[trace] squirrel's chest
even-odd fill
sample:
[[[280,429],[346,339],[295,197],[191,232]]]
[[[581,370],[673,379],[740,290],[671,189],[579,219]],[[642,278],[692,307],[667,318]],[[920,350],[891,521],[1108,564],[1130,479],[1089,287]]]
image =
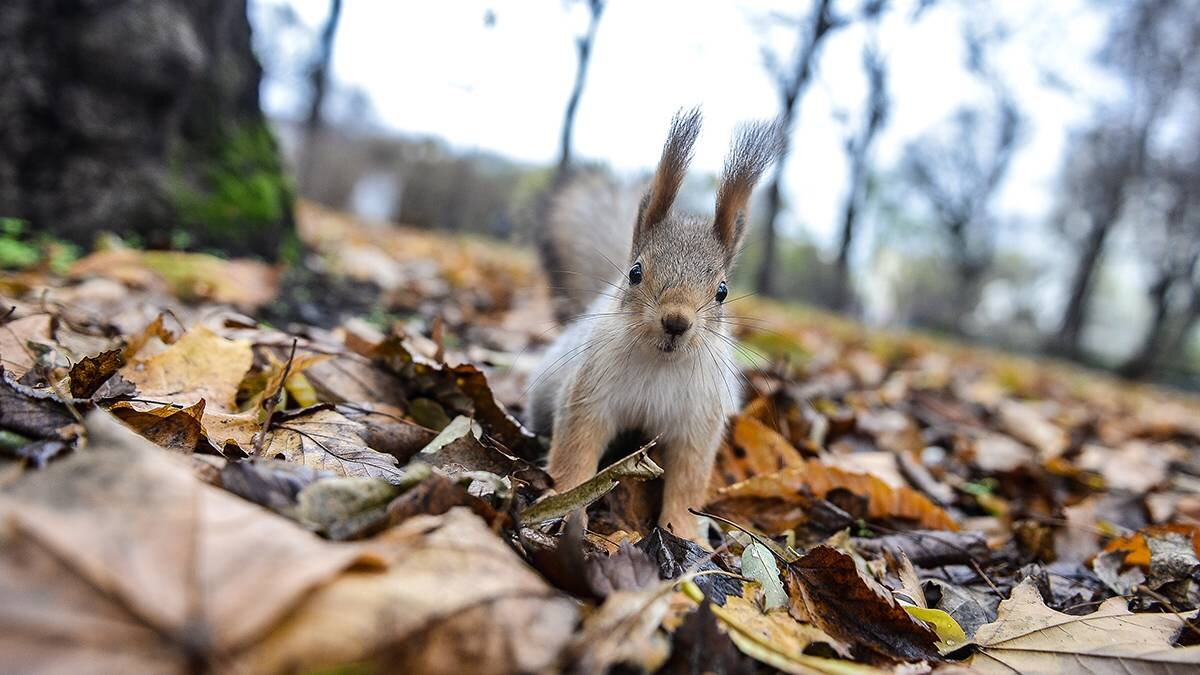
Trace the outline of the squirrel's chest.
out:
[[[617,389],[604,398],[610,408],[608,412],[621,428],[640,428],[650,435],[670,434],[678,428],[690,426],[697,420],[721,415],[721,397],[716,388],[718,384],[712,373],[685,363],[664,365],[652,364],[622,368],[623,378],[609,382]]]

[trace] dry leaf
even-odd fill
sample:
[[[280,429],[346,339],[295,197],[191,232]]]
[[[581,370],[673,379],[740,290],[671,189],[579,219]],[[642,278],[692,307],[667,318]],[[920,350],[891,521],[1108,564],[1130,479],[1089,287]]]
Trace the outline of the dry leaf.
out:
[[[205,663],[215,666],[261,637],[309,592],[356,561],[372,560],[358,547],[328,545],[280,517],[196,480],[187,466],[171,458],[102,412],[88,417],[90,451],[61,461],[0,493],[0,651],[6,655],[5,667],[17,672],[184,672]]]
[[[209,411],[234,411],[238,386],[251,366],[253,359],[250,342],[240,340],[229,340],[219,336],[206,327],[198,325],[164,351],[146,359],[136,359],[119,371],[124,378],[135,385],[143,398],[160,403],[174,403],[189,406],[201,399],[205,400]]]
[[[718,514],[742,523],[751,523],[767,532],[778,533],[793,529],[807,521],[811,497],[822,498],[837,487],[868,499],[868,518],[906,520],[928,529],[958,530],[958,525],[947,513],[924,496],[909,488],[892,488],[874,476],[846,472],[825,466],[820,460],[806,460],[803,465],[752,478],[720,490],[707,508]]]
[[[1177,648],[1171,646],[1183,626],[1185,614],[1135,614],[1129,611],[1125,599],[1117,597],[1108,599],[1093,613],[1080,616],[1068,615],[1046,607],[1032,582],[1027,580],[1014,588],[1010,598],[1000,603],[997,621],[980,627],[972,642],[979,646],[979,653],[971,661],[970,666],[981,673],[1025,673],[1031,675],[1084,671],[1092,673],[1164,673],[1183,672],[1182,666],[1200,666],[1200,646]]]
[[[201,398],[196,404],[185,408],[168,405],[161,406],[146,410],[140,410],[126,402],[118,402],[110,407],[109,411],[126,424],[143,436],[158,445],[168,449],[186,453],[194,452],[203,437],[201,422],[206,402]]]
[[[370,542],[390,563],[383,571],[352,571],[316,591],[263,640],[233,665],[248,672],[310,671],[353,662],[371,661],[382,669],[395,672],[473,672],[490,673],[533,672],[553,669],[575,628],[579,612],[574,602],[556,594],[478,517],[459,507],[441,516],[421,516],[410,519]],[[463,614],[476,607],[484,610]]]
[[[788,566],[788,580],[793,604],[799,604],[798,611],[835,639],[853,645],[856,649],[889,660],[915,661],[938,658],[937,636],[923,624],[915,620],[895,600],[889,591],[861,574],[851,556],[827,546],[818,546]]]

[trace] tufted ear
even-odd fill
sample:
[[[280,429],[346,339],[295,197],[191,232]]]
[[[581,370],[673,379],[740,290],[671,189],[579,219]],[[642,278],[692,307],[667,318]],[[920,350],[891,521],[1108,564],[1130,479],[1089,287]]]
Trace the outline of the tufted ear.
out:
[[[679,111],[673,118],[669,134],[653,179],[642,200],[639,208],[635,238],[663,220],[669,212],[674,202],[692,157],[693,150],[701,125],[701,113],[698,107],[687,111]]]
[[[725,248],[728,260],[732,260],[743,240],[746,224],[746,208],[754,187],[764,173],[784,152],[783,131],[778,122],[761,122],[740,128],[736,134],[726,161],[717,195],[714,220],[715,235]]]

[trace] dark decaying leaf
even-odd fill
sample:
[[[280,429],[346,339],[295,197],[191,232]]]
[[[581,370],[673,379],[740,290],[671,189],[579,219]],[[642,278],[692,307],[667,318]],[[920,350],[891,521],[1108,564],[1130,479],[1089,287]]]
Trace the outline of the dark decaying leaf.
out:
[[[860,552],[878,555],[887,552],[895,556],[903,552],[917,567],[938,567],[951,564],[967,564],[974,560],[978,562],[986,559],[989,553],[985,536],[979,532],[953,532],[933,530],[917,530],[886,535],[875,538],[853,538],[854,545]]]
[[[659,577],[664,580],[677,578],[686,573],[697,571],[728,571],[718,565],[712,553],[705,550],[694,542],[679,537],[660,528],[656,528],[646,537],[637,543],[637,547],[648,555],[657,566]],[[702,589],[708,598],[719,605],[723,605],[727,595],[741,596],[743,591],[743,583],[723,574],[710,574],[695,578],[694,582]]]
[[[544,470],[524,460],[508,455],[501,449],[487,445],[483,442],[485,438],[479,425],[473,420],[461,416],[456,418],[429,444],[418,455],[420,461],[436,467],[443,473],[452,477],[467,472],[485,471],[496,475],[513,477],[539,494],[550,487],[551,480]]]
[[[276,511],[282,511],[295,505],[297,496],[301,489],[321,478],[335,476],[333,472],[321,471],[305,466],[278,460],[253,460],[238,462],[228,462],[220,472],[221,485],[227,490],[248,500]]]
[[[755,662],[738,650],[728,635],[719,628],[709,602],[701,602],[698,609],[688,615],[675,631],[670,658],[660,672],[672,675],[698,675],[711,673],[726,675],[750,675],[757,672]]]
[[[101,353],[96,356],[87,356],[80,360],[71,367],[69,374],[71,396],[77,398],[89,398],[120,368],[124,365],[124,359],[122,355],[123,349],[113,349]]]
[[[6,371],[0,368],[0,428],[11,431],[31,439],[71,441],[78,437],[81,429],[65,403],[60,401],[51,390],[37,390],[10,382]]]
[[[827,546],[819,546],[787,566],[787,579],[794,610],[836,639],[854,646],[857,656],[894,661],[938,660],[937,635],[913,618],[891,597],[890,591],[861,576],[851,556]]]
[[[437,403],[445,410],[452,411],[449,415],[460,414],[470,416],[481,424],[489,438],[502,445],[512,455],[528,461],[536,461],[542,457],[544,450],[534,434],[525,428],[502,408],[495,398],[484,374],[472,364],[450,366],[414,357],[399,336],[392,336],[376,347],[376,357],[391,371],[401,376],[412,389],[409,396],[410,400],[424,398]]]
[[[116,399],[132,397],[137,394],[137,389],[135,385],[127,380],[118,373],[115,373],[104,381],[100,386],[90,397],[96,401],[107,401]]]
[[[127,403],[120,402],[109,408],[112,413],[140,434],[156,444],[168,449],[185,453],[195,451],[203,436],[201,421],[206,403],[202,398],[195,405],[184,407],[166,405],[148,410],[140,410]]]

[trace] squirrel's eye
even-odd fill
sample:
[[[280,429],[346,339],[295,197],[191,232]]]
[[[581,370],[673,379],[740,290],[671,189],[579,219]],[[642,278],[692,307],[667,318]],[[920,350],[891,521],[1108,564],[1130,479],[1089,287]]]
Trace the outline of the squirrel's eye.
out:
[[[630,283],[635,285],[641,282],[643,276],[642,269],[642,265],[640,261],[634,263],[629,272],[629,279]]]
[[[718,288],[714,299],[718,302],[723,302],[726,298],[728,294],[728,290],[727,285],[725,281],[721,281],[718,286]]]

